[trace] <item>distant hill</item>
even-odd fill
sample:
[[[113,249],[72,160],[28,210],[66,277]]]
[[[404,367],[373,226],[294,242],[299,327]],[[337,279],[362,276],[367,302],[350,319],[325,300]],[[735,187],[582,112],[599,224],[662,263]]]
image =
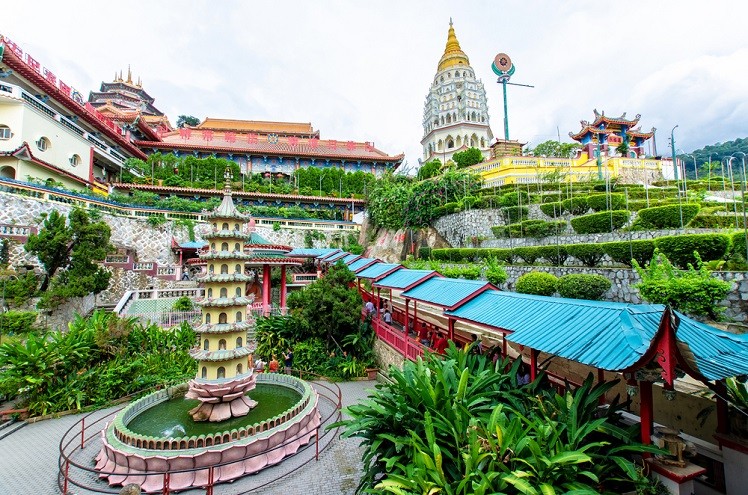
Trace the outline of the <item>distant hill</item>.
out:
[[[742,152],[748,154],[748,138],[739,138],[734,140],[723,143],[717,143],[712,145],[708,145],[700,149],[695,150],[690,154],[696,158],[696,162],[699,167],[699,176],[705,168],[701,166],[710,160],[719,163],[722,159],[733,155],[737,152]],[[692,157],[688,155],[679,155],[686,165],[686,172],[689,177],[694,177],[694,161]],[[742,155],[738,154],[732,162],[733,170],[736,174],[742,174]],[[748,157],[745,161],[748,162]]]

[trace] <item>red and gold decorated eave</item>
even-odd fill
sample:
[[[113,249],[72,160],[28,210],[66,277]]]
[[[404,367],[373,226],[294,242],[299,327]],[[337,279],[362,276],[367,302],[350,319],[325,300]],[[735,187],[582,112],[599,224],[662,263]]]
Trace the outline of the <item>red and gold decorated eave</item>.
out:
[[[150,148],[154,149],[233,153],[270,155],[279,156],[294,156],[318,159],[332,159],[361,160],[394,163],[397,167],[404,158],[404,154],[391,156],[376,148],[370,142],[362,142],[312,139],[286,136],[265,137],[255,133],[240,133],[232,131],[216,131],[207,129],[183,128],[178,130],[162,134],[160,141],[135,141],[136,145],[142,148]]]
[[[90,104],[82,105],[74,100],[57,86],[52,80],[57,81],[57,77],[48,72],[46,76],[39,72],[42,68],[35,68],[28,64],[16,51],[19,47],[0,35],[0,43],[5,46],[2,63],[27,80],[77,116],[104,134],[130,153],[138,158],[145,159],[147,156],[124,136],[114,122],[100,113]]]
[[[595,108],[594,111],[595,119],[590,125],[593,127],[598,127],[602,124],[624,125],[630,128],[635,127],[638,123],[642,115],[637,114],[633,120],[626,119],[626,113],[624,112],[621,116],[617,117],[609,117],[605,116],[604,112],[598,112]]]
[[[580,131],[575,134],[569,133],[570,137],[575,140],[579,140],[587,134],[589,133],[596,134],[612,134],[615,132],[610,129],[602,129],[595,127],[591,125],[585,125]]]

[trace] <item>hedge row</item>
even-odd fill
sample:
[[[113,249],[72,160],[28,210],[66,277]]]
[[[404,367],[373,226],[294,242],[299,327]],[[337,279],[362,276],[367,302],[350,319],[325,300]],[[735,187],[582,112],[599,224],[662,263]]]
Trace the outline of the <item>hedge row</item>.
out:
[[[586,266],[595,267],[606,254],[614,261],[632,267],[632,258],[644,267],[652,257],[655,248],[659,249],[673,264],[681,268],[686,268],[689,263],[696,267],[696,259],[693,253],[697,251],[703,261],[726,259],[738,255],[745,257],[745,233],[739,232],[731,236],[726,234],[694,234],[662,237],[652,240],[639,240],[589,244],[555,245],[509,248],[461,248],[433,249],[429,253],[432,258],[441,261],[466,262],[493,257],[504,263],[511,263],[519,259],[530,265],[541,259],[554,265],[561,265],[570,257],[576,258]]]
[[[515,238],[522,237],[541,238],[562,233],[567,230],[568,224],[564,221],[557,221],[549,222],[542,220],[526,220],[519,223],[514,223],[504,226],[495,226],[490,228],[496,238]]]
[[[520,293],[547,296],[551,296],[557,292],[561,297],[577,299],[600,300],[612,285],[611,281],[604,276],[592,274],[569,274],[559,278],[552,274],[544,272],[530,272],[519,277],[516,283],[515,290]]]
[[[571,219],[570,223],[575,232],[579,234],[590,234],[611,232],[612,230],[616,230],[624,226],[629,221],[629,212],[625,210],[615,210],[613,211],[606,211],[578,217]]]
[[[688,225],[696,216],[700,209],[700,205],[692,203],[685,203],[681,204],[676,204],[647,208],[640,210],[636,221],[636,226],[647,229],[664,229],[677,228]]]

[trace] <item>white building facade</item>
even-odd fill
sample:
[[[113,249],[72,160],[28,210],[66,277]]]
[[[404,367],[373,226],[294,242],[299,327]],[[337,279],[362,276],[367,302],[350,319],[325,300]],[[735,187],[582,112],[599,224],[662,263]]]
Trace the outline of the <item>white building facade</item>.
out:
[[[421,142],[423,149],[423,163],[437,158],[444,164],[450,159],[454,153],[473,147],[480,149],[486,158],[490,158],[490,146],[494,138],[490,127],[486,94],[482,81],[476,78],[467,56],[461,49],[451,21],[445,51],[439,62],[437,71],[426,98],[423,119],[424,136]]]

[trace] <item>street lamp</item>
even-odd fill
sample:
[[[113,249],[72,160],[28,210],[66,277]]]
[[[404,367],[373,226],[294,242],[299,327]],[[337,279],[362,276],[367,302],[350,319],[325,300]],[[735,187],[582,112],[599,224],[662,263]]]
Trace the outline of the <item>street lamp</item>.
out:
[[[742,154],[742,169],[741,192],[741,198],[743,213],[744,233],[746,245],[746,261],[748,261],[748,221],[746,217],[746,207],[745,203],[746,185],[746,167],[745,163],[746,153],[739,151],[734,154]]]
[[[677,182],[678,178],[678,174],[675,148],[674,131],[680,125],[675,125],[671,131],[671,153],[673,162],[674,172],[674,178]],[[680,187],[679,189],[679,195],[680,193]]]

